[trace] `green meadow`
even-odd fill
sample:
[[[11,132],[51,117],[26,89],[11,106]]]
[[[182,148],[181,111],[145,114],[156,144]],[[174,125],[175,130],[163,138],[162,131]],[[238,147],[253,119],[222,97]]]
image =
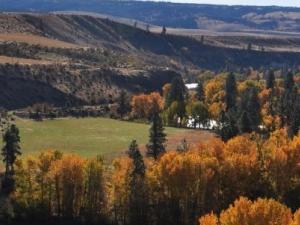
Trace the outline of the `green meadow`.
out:
[[[78,119],[74,118],[67,118],[51,120],[46,120],[41,122],[30,120],[21,119],[17,118],[16,123],[20,130],[22,151],[24,156],[31,154],[36,154],[42,151],[50,149],[58,150],[64,152],[70,152],[78,154],[85,157],[90,157],[98,155],[102,155],[106,159],[111,159],[123,153],[127,148],[131,140],[136,139],[140,145],[145,145],[148,140],[149,125],[140,123],[127,122],[105,118],[82,118]],[[170,136],[186,132],[184,129],[166,128],[167,135]]]

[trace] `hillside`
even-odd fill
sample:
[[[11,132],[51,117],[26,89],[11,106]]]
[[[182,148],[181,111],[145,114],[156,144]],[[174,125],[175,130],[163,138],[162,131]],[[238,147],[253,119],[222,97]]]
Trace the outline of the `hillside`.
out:
[[[165,2],[122,1],[96,0],[83,1],[81,0],[62,0],[58,1],[52,0],[0,0],[0,10],[5,11],[27,11],[40,12],[63,11],[71,10],[78,11],[87,11],[100,13],[137,20],[160,26],[164,25],[171,27],[195,29],[201,29],[217,31],[232,31],[257,30],[289,31],[300,32],[300,8],[277,7],[273,6],[266,7],[250,6],[225,6],[194,4],[180,4]]]
[[[253,39],[244,40],[244,47],[241,43],[240,49],[229,48],[224,46],[217,46],[212,43],[210,37],[206,37],[203,44],[200,39],[188,36],[176,35],[162,35],[159,33],[151,33],[139,28],[116,22],[110,20],[88,15],[52,14],[0,14],[0,32],[10,34],[2,34],[2,38],[6,35],[14,36],[20,33],[34,35],[35,40],[39,37],[53,39],[57,42],[74,44],[83,48],[88,47],[96,48],[96,54],[98,58],[92,57],[90,52],[86,51],[88,61],[102,63],[106,58],[110,58],[115,65],[110,65],[116,67],[126,67],[131,66],[143,68],[146,66],[165,67],[167,66],[171,67],[184,65],[210,69],[222,69],[229,65],[235,67],[245,67],[249,66],[256,67],[288,64],[293,65],[298,62],[298,54],[281,51],[261,51],[261,47],[265,48],[277,45],[290,46],[300,46],[300,41],[296,38],[284,41],[275,39],[258,39],[252,43]],[[39,52],[49,52],[65,56],[71,54],[73,58],[83,57],[82,54],[75,54],[82,49],[72,50],[59,50],[53,49],[40,49]],[[240,42],[237,40],[244,38],[237,36],[233,37],[228,37],[224,38],[220,37],[214,37],[219,43],[221,39],[227,42],[232,41]],[[250,42],[253,46],[253,51],[244,50]],[[110,57],[100,58],[105,54]],[[18,54],[24,50],[20,49]],[[28,45],[25,49],[31,48]]]
[[[75,104],[97,104],[114,102],[120,91],[124,89],[131,93],[144,92],[160,90],[163,85],[179,74],[186,76],[189,70],[196,70],[207,69],[217,71],[225,69],[238,70],[250,68],[280,68],[284,66],[294,67],[300,62],[300,54],[295,47],[296,52],[278,51],[268,51],[267,46],[276,45],[276,41],[271,42],[265,41],[265,51],[261,50],[259,41],[252,49],[245,50],[247,45],[239,49],[225,46],[218,46],[207,37],[203,43],[200,39],[188,36],[155,33],[111,20],[88,15],[58,14],[31,14],[27,13],[19,14],[13,13],[7,14],[1,13],[0,18],[0,87],[4,95],[0,96],[0,106],[11,109],[29,106],[37,102],[47,102],[60,107],[70,103]],[[227,40],[237,40],[227,36]],[[297,39],[293,44],[298,45]]]
[[[10,15],[0,14],[0,77],[1,81],[0,86],[2,94],[0,98],[0,106],[11,109],[27,107],[39,102],[46,102],[56,106],[92,104],[112,103],[122,88],[130,92],[145,92],[160,90],[162,86],[178,74],[160,67],[145,67],[145,62],[137,58],[138,56],[133,47],[125,41],[121,41],[119,36],[105,21],[93,19],[92,17],[44,15]],[[88,20],[91,26],[86,26]]]

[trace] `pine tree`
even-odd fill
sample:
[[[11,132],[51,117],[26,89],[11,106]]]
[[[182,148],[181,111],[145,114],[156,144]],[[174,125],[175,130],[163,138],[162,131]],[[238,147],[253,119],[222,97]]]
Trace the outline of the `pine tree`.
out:
[[[134,168],[132,172],[132,175],[137,175],[144,176],[145,174],[145,165],[143,160],[143,156],[142,156],[138,147],[137,141],[135,140],[133,140],[130,145],[127,153],[129,157],[133,160]]]
[[[226,80],[225,89],[225,97],[226,111],[230,110],[231,109],[235,109],[236,107],[237,90],[235,77],[233,73],[229,73]]]
[[[285,121],[288,128],[288,133],[290,138],[298,134],[299,127],[300,123],[300,117],[299,119],[300,111],[300,97],[298,91],[298,89],[295,85],[292,91],[288,91],[288,93],[286,94],[284,110],[285,116]]]
[[[166,107],[170,107],[172,103],[176,102],[177,105],[175,114],[180,118],[180,126],[182,121],[182,120],[186,114],[186,107],[187,91],[184,83],[181,77],[180,76],[176,76],[172,81],[169,93],[168,94],[166,100]]]
[[[204,101],[205,99],[205,95],[202,82],[199,80],[198,85],[196,91],[196,95],[198,100],[200,101]]]
[[[259,125],[260,125],[261,120],[260,109],[260,105],[258,96],[257,91],[255,88],[251,88],[249,95],[249,98],[247,104],[247,114],[250,122],[250,126],[252,130],[253,131],[257,130]]]
[[[271,89],[271,92],[268,98],[268,104],[269,102],[268,110],[269,114],[273,116],[275,115],[276,108],[278,107],[278,100],[274,92],[274,88],[276,84],[276,82],[275,75],[273,70],[270,70],[268,74],[267,73],[266,83],[266,87],[267,89]]]
[[[219,124],[217,130],[217,132],[222,139],[223,141],[227,141],[238,134],[238,129],[236,123],[236,119],[235,111],[231,110],[227,112],[226,112],[223,110],[222,110],[219,116]]]
[[[238,103],[238,111],[239,115],[243,115],[242,114],[245,110],[247,113],[248,108],[248,104],[250,96],[250,92],[248,87],[245,91],[241,92],[240,97],[240,101]]]
[[[269,89],[273,89],[275,85],[275,78],[274,71],[271,70],[267,75],[266,84],[266,88]]]
[[[121,118],[123,118],[125,114],[129,111],[129,104],[126,92],[123,90],[121,90],[118,100],[118,106],[117,111]]]
[[[289,126],[291,123],[293,109],[297,99],[298,93],[298,89],[295,85],[293,75],[292,73],[288,73],[285,77],[284,82],[284,91],[282,95],[281,96],[279,109],[279,113],[281,118],[282,124],[282,126],[287,125]]]
[[[295,81],[294,83],[294,78],[293,73],[289,72],[284,78],[284,86],[285,90],[291,89],[290,90],[294,87]]]
[[[150,129],[149,141],[147,145],[147,155],[154,158],[156,160],[158,159],[161,154],[165,153],[165,149],[166,135],[164,132],[164,130],[162,120],[159,115],[158,113],[155,113],[152,118],[152,121]]]
[[[166,101],[166,105],[169,107],[172,103],[176,101],[179,102],[184,102],[186,99],[187,95],[187,91],[183,81],[181,77],[180,76],[176,76],[176,77],[172,79],[170,90],[167,97]]]
[[[129,146],[128,155],[133,161],[133,166],[132,170],[130,174],[130,186],[129,203],[128,207],[130,208],[129,213],[129,224],[134,225],[147,224],[147,205],[145,185],[145,171],[146,169],[143,158],[139,150],[136,140],[133,140]]]
[[[244,111],[241,116],[239,123],[239,127],[240,133],[250,133],[252,130],[251,123],[247,112],[245,111]]]
[[[299,118],[300,112],[300,99],[298,96],[297,101],[297,102],[294,106],[292,113],[291,121],[288,127],[288,134],[289,138],[292,138],[298,134],[300,125],[300,116]]]
[[[16,125],[13,124],[6,130],[3,136],[3,140],[4,146],[2,149],[2,152],[3,160],[5,164],[5,177],[3,182],[3,186],[6,190],[10,191],[13,189],[14,185],[13,174],[14,176],[14,164],[18,156],[21,155],[20,141],[19,130]]]
[[[237,89],[235,77],[233,73],[229,73],[227,76],[225,86],[225,103],[226,107],[225,111],[222,111],[219,118],[219,131],[218,131],[223,140],[226,141],[235,136],[238,134],[238,128],[237,123],[238,119],[237,106],[236,100],[237,102]]]

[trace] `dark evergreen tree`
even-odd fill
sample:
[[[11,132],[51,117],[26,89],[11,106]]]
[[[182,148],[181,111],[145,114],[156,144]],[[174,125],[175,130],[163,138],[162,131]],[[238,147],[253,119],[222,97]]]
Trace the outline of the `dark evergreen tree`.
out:
[[[298,93],[298,88],[294,87],[294,91],[292,92],[292,96],[290,100],[291,102],[287,105],[290,105],[291,111],[287,113],[291,114],[287,117],[288,135],[291,138],[298,134],[300,123],[300,97]]]
[[[252,128],[250,120],[247,112],[245,111],[244,111],[241,116],[240,120],[239,121],[239,127],[240,133],[248,133],[252,132]]]
[[[134,169],[133,167],[132,175],[137,175],[144,176],[145,174],[145,165],[143,160],[143,156],[142,156],[138,147],[137,141],[135,140],[133,140],[130,145],[127,153],[128,155],[133,161]]]
[[[123,90],[121,90],[118,100],[117,105],[118,103],[117,108],[117,113],[119,114],[122,119],[126,113],[128,113],[130,109],[129,108],[129,104],[130,106],[126,92]]]
[[[260,124],[261,123],[260,106],[258,95],[256,88],[252,87],[253,88],[247,88],[241,95],[241,99],[239,102],[238,114],[239,118],[239,123],[238,127],[241,128],[242,124],[239,124],[243,121],[245,122],[246,118],[248,121],[246,122],[249,123],[249,126],[251,130],[249,130],[246,132],[257,131]],[[246,111],[247,115],[247,118],[246,117],[245,113]]]
[[[128,155],[132,160],[133,164],[132,170],[130,174],[130,186],[129,203],[128,207],[130,208],[129,213],[129,224],[134,225],[147,224],[147,203],[145,183],[145,171],[146,169],[142,154],[140,152],[136,141],[134,139],[129,146]]]
[[[236,109],[236,106],[237,90],[235,77],[233,73],[229,73],[226,79],[225,90],[225,97],[226,111],[230,110],[231,109]]]
[[[166,99],[166,103],[165,105],[166,107],[170,107],[173,102],[176,102],[177,104],[176,110],[176,114],[180,119],[180,124],[181,126],[182,119],[186,114],[186,107],[187,91],[184,83],[181,77],[182,76],[177,76],[172,80],[170,90]]]
[[[241,92],[240,97],[240,101],[238,103],[238,114],[241,115],[245,110],[247,113],[248,108],[248,104],[250,96],[250,91],[248,87],[245,91]]]
[[[172,80],[170,90],[166,99],[166,105],[169,106],[175,101],[180,102],[184,102],[186,99],[187,95],[187,91],[184,83],[181,77],[182,76],[177,76]]]
[[[266,87],[267,89],[271,89],[271,92],[268,97],[268,113],[273,116],[275,116],[278,112],[279,109],[280,111],[280,98],[277,97],[275,93],[275,89],[274,89],[276,82],[275,78],[274,73],[273,71],[270,71],[267,78],[266,83]]]
[[[219,124],[217,130],[217,132],[222,139],[223,141],[227,141],[232,138],[236,136],[238,133],[238,128],[236,124],[236,118],[235,111],[230,111],[226,112],[223,110],[222,110],[219,117]]]
[[[266,88],[269,89],[273,89],[275,85],[275,77],[274,72],[272,69],[267,75],[266,84]]]
[[[203,85],[202,80],[201,82],[199,79],[198,84],[196,91],[196,95],[198,100],[200,101],[204,101],[205,99],[205,95],[203,87]]]
[[[299,113],[300,113],[298,110],[298,116],[293,117],[291,121],[291,123],[288,127],[288,134],[289,138],[292,138],[298,134],[299,130],[300,123],[299,118]]]
[[[294,79],[292,73],[288,73],[285,77],[284,82],[284,91],[282,95],[280,100],[279,113],[281,120],[282,126],[286,126],[284,125],[290,126],[293,114],[294,106],[295,103],[296,105],[296,102],[298,94],[298,89],[295,85]]]
[[[284,86],[285,90],[291,89],[290,90],[294,87],[295,81],[294,83],[294,78],[293,73],[289,72],[284,78]]]
[[[152,120],[150,130],[149,141],[146,147],[147,147],[147,155],[154,158],[156,160],[158,159],[161,154],[165,153],[165,149],[166,135],[164,132],[163,122],[158,113],[155,113],[152,118]]]
[[[2,152],[3,160],[5,164],[5,175],[3,183],[3,188],[8,191],[12,191],[14,186],[14,182],[13,178],[14,172],[14,164],[18,156],[21,155],[20,141],[19,130],[16,125],[12,124],[14,125],[10,125],[3,135],[3,139],[4,147],[2,148]]]
[[[247,104],[247,113],[250,124],[252,131],[256,131],[258,128],[261,122],[260,107],[259,99],[258,96],[257,91],[255,88],[251,88],[249,95],[249,98]]]

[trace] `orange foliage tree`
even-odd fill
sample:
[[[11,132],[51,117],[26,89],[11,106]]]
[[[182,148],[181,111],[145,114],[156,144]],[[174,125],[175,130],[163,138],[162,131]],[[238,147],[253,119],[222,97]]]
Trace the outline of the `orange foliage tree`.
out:
[[[253,202],[246,198],[242,197],[237,200],[229,208],[222,212],[219,218],[212,214],[204,216],[199,219],[200,225],[255,225],[259,224],[264,225],[272,224],[289,225],[292,223],[292,214],[290,209],[285,206],[274,200],[263,199],[259,199]]]
[[[162,111],[164,106],[164,102],[162,97],[159,93],[155,92],[151,92],[153,93],[147,94],[136,95],[132,97],[131,105],[132,107],[132,116],[136,117],[137,118],[149,118],[156,112],[160,112]]]
[[[50,216],[69,218],[77,218],[82,215],[86,215],[86,220],[89,221],[88,215],[92,215],[93,221],[97,221],[101,219],[103,215],[105,206],[104,189],[104,182],[102,162],[100,159],[94,159],[86,160],[77,155],[69,154],[63,155],[59,152],[55,151],[46,151],[35,157],[31,157],[20,160],[16,163],[16,187],[14,197],[17,205],[17,209],[22,209],[22,214],[30,216],[35,213],[37,217]]]

